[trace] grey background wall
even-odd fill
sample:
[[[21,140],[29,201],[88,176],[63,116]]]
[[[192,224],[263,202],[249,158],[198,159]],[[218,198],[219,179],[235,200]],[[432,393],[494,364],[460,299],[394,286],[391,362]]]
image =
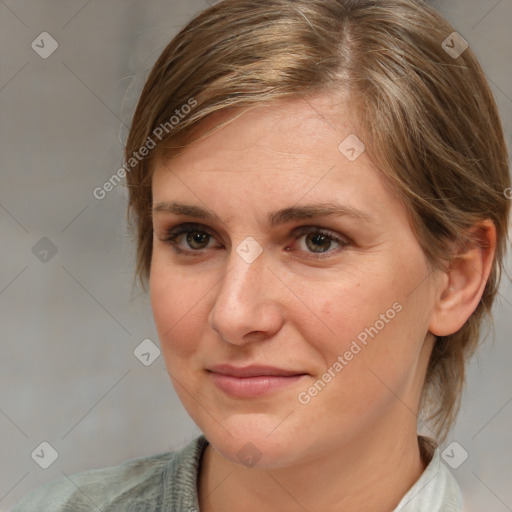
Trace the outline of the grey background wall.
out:
[[[43,0],[0,0],[0,349],[0,511],[6,510],[36,485],[85,469],[117,464],[126,459],[179,448],[200,433],[176,399],[161,356],[147,367],[134,356],[134,349],[146,338],[158,343],[147,298],[136,288],[132,291],[133,246],[125,227],[126,189],[120,184],[101,201],[92,195],[122,164],[122,144],[139,90],[154,60],[173,35],[198,11],[209,6],[204,0],[106,0]],[[444,448],[456,441],[454,455],[469,457],[454,472],[464,491],[467,511],[512,511],[512,442],[512,345],[510,341],[512,309],[512,285],[505,277],[495,312],[495,341],[486,343],[470,366],[469,383],[458,422]],[[512,19],[512,0],[450,0],[432,3],[446,16],[479,56],[501,109],[509,144],[512,148],[512,41],[509,30]],[[59,456],[47,469],[42,469],[56,456],[43,442],[49,443]]]

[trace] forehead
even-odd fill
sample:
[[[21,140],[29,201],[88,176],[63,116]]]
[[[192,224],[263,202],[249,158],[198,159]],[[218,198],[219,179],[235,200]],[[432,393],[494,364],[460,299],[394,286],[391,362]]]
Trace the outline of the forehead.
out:
[[[249,146],[255,144],[271,148],[277,146],[281,151],[285,145],[290,154],[300,153],[312,149],[325,140],[325,129],[337,134],[336,141],[343,130],[362,131],[357,126],[357,112],[343,94],[332,95],[323,93],[310,96],[284,99],[247,107],[233,108],[217,112],[202,120],[195,130],[194,139],[205,137],[211,138],[211,145],[217,147],[220,141],[228,143],[235,137],[238,147],[245,143]]]
[[[357,117],[354,111],[344,99],[324,94],[314,96],[285,99],[266,104],[220,111],[209,116],[194,127],[192,132],[179,135],[170,141],[171,148],[155,165],[156,171],[166,168],[194,170],[208,168],[210,172],[218,171],[265,170],[276,172],[293,167],[298,174],[308,167],[326,171],[339,159],[340,153],[339,145],[349,134],[354,141],[358,139],[356,132],[363,138],[357,125]]]
[[[226,207],[255,209],[260,205],[276,208],[300,202],[341,202],[359,210],[384,206],[392,200],[391,191],[364,151],[364,135],[360,132],[355,109],[346,101],[324,95],[314,97],[284,100],[268,105],[242,110],[217,113],[202,121],[194,137],[195,143],[177,155],[157,162],[153,178],[153,203],[178,199],[205,205],[218,205],[221,209]],[[237,200],[236,195],[243,196],[245,201]],[[225,205],[228,196],[230,203]]]

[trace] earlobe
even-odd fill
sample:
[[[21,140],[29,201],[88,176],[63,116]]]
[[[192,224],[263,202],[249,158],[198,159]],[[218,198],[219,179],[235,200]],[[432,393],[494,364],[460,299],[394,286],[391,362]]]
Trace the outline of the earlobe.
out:
[[[447,336],[456,332],[461,328],[478,306],[491,271],[496,247],[496,229],[491,220],[485,220],[473,227],[471,231],[472,237],[472,242],[459,249],[451,261],[448,270],[441,281],[438,289],[436,302],[429,326],[429,331],[436,336]]]

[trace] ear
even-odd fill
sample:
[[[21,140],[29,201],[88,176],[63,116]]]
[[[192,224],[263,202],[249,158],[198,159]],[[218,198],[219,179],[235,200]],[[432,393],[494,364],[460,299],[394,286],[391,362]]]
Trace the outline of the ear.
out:
[[[448,270],[439,281],[439,287],[437,291],[437,298],[429,326],[429,331],[436,336],[447,336],[456,332],[462,327],[477,307],[481,298],[491,270],[496,248],[496,229],[492,221],[487,219],[475,225],[470,231],[472,242],[461,247],[450,261]]]

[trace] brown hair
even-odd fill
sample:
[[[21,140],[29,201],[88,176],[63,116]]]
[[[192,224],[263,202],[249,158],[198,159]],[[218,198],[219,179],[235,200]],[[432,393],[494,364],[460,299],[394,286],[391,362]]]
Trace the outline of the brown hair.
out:
[[[457,414],[465,378],[465,364],[478,344],[482,320],[488,316],[498,288],[506,245],[509,204],[504,192],[510,184],[508,154],[497,106],[483,72],[470,47],[459,56],[450,55],[444,48],[454,46],[453,29],[434,9],[417,0],[225,0],[198,14],[175,36],[157,60],[147,80],[134,115],[126,147],[127,162],[150,140],[159,139],[147,158],[132,162],[127,178],[129,189],[128,217],[132,221],[137,242],[137,273],[144,289],[150,272],[152,250],[151,177],[157,156],[198,127],[201,120],[215,112],[236,107],[250,107],[285,98],[302,97],[315,93],[345,91],[356,101],[363,133],[358,133],[376,167],[390,180],[409,214],[412,227],[433,269],[442,266],[440,262],[448,255],[448,241],[463,241],[471,226],[484,219],[491,219],[497,228],[498,242],[492,270],[478,307],[458,333],[437,338],[427,370],[421,407],[439,439],[444,440]]]

